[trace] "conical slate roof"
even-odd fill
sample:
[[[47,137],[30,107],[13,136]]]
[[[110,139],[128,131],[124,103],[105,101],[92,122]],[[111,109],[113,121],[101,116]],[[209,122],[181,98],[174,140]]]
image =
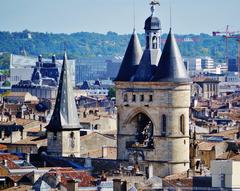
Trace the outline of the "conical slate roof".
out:
[[[142,50],[139,39],[137,35],[135,29],[134,31],[129,42],[128,46],[123,59],[119,72],[115,80],[116,81],[130,81],[130,80],[136,69],[137,65],[139,65],[140,60],[142,56]]]
[[[149,49],[145,50],[142,57],[139,65],[133,77],[132,81],[139,82],[146,82],[151,80],[153,76],[154,70],[156,67],[156,66],[151,64],[151,53]]]
[[[181,55],[175,38],[173,34],[171,28],[167,38],[159,63],[153,78],[152,81],[167,82],[190,82],[190,79],[188,75]]]
[[[57,131],[68,130],[80,129],[80,125],[79,121],[75,102],[74,98],[73,93],[72,79],[70,66],[67,63],[67,55],[65,51],[63,62],[62,69],[61,73],[56,101],[54,110],[50,121],[47,127],[46,126],[47,130],[55,132]]]

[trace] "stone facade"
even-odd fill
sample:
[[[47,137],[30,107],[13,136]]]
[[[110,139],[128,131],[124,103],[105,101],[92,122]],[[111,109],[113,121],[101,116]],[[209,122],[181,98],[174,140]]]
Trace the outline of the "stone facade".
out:
[[[57,156],[70,157],[68,156],[80,157],[80,133],[79,131],[63,131],[59,132],[55,132],[57,133],[52,132],[48,132],[47,134],[48,144],[48,153],[52,154],[51,155]],[[79,135],[75,135],[77,132]]]
[[[146,171],[149,167],[149,165],[153,165],[153,175],[162,177],[167,175],[181,172],[189,169],[189,118],[190,96],[190,83],[158,82],[116,82],[116,96],[118,112],[118,149],[117,158],[123,160],[131,160],[135,157],[135,161],[142,165],[142,170]],[[135,117],[139,114],[145,116],[145,120],[149,120],[152,125],[152,137],[153,141],[152,145],[140,144],[138,138],[138,125],[142,125],[136,123]]]

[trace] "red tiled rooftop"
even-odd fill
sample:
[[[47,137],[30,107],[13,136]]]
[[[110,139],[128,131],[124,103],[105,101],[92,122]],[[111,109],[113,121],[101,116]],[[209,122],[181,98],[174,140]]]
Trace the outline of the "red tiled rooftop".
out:
[[[19,160],[19,157],[15,155],[8,153],[1,153],[0,156],[0,161],[8,159],[9,160]]]
[[[75,180],[79,180],[78,186],[81,187],[86,187],[93,186],[93,182],[94,178],[87,173],[89,172],[78,171],[71,168],[56,168],[51,170],[47,173],[51,176],[61,175],[61,183],[65,186],[66,186],[68,181]]]

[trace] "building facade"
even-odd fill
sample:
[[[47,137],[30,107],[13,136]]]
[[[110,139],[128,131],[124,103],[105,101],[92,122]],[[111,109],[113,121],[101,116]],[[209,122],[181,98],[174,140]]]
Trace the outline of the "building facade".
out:
[[[202,69],[213,69],[214,67],[214,59],[213,59],[209,57],[204,57],[206,58],[202,58],[201,61]]]
[[[175,37],[170,29],[162,54],[160,48],[160,32],[161,30],[160,21],[154,14],[154,2],[151,7],[152,15],[145,21],[146,39],[146,47],[142,56],[141,51],[141,47],[135,31],[131,38],[127,49],[118,75],[115,80],[116,88],[116,103],[118,111],[118,124],[117,145],[118,143],[117,158],[120,160],[127,160],[131,163],[140,165],[141,170],[145,172],[157,176],[163,177],[168,175],[185,171],[189,169],[189,118],[190,96],[190,81],[185,68]],[[157,44],[154,45],[156,39]],[[149,50],[154,48],[154,51]]]

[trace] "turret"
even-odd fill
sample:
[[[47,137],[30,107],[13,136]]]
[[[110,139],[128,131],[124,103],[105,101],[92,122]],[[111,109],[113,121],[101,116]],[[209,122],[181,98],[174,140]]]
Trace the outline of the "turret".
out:
[[[134,74],[142,56],[142,50],[139,39],[135,30],[134,28],[133,34],[132,34],[126,51],[124,57],[118,74],[115,80],[116,81],[130,81],[133,74]]]

